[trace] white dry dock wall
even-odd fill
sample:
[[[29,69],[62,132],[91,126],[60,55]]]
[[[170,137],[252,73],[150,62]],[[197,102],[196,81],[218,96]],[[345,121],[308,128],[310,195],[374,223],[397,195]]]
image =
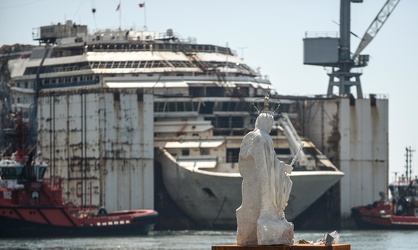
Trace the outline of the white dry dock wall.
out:
[[[153,158],[153,95],[138,93],[133,90],[113,90],[94,90],[71,92],[43,92],[39,98],[38,115],[38,138],[40,147],[44,157],[49,163],[49,175],[53,185],[62,185],[64,199],[78,205],[91,206],[105,206],[108,211],[128,209],[153,208],[154,193]]]
[[[350,106],[349,99],[342,99],[340,110],[340,122],[341,140],[340,145],[341,170],[345,172],[348,178],[343,178],[341,182],[341,208],[342,218],[348,218],[351,212],[351,208],[355,206],[370,204],[379,199],[379,192],[383,191],[387,194],[388,186],[388,164],[389,160],[388,137],[388,99],[376,99],[373,107],[373,100],[369,99],[355,99],[355,106]]]
[[[341,181],[341,213],[343,226],[349,226],[348,220],[351,214],[351,207],[370,204],[374,201],[380,199],[379,192],[388,192],[388,149],[389,145],[388,138],[388,99],[354,99],[346,98],[332,98],[318,100],[309,100],[305,102],[303,115],[304,135],[311,139],[323,153],[327,155],[337,167],[346,174]]]

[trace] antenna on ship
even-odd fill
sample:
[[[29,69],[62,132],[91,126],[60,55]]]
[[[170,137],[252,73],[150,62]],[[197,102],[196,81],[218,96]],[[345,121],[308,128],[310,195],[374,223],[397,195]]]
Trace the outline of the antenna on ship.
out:
[[[95,25],[95,29],[97,29],[97,24],[95,15],[96,11],[94,0],[92,2],[92,12],[94,20]]]
[[[146,32],[147,28],[146,13],[146,8],[145,1],[141,3],[139,3],[139,8],[143,8],[144,10],[144,29]]]
[[[244,50],[248,48],[249,47],[239,47],[237,48],[241,50],[241,60],[244,60]]]
[[[119,31],[121,31],[121,0],[120,0],[118,5],[116,9],[116,11],[119,11]]]

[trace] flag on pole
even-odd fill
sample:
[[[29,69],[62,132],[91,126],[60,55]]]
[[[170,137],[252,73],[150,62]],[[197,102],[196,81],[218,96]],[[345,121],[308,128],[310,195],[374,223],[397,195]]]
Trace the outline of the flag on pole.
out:
[[[119,11],[120,7],[120,2],[117,7],[116,11]]]
[[[139,7],[142,8],[145,6],[145,2],[141,3],[139,3]]]

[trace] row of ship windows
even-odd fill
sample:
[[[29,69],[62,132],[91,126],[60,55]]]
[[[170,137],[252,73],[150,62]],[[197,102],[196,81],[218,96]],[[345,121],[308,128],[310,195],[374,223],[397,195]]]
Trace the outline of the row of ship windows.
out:
[[[198,111],[200,104],[200,102],[155,102],[154,105],[154,112],[168,112],[172,111],[187,112],[194,112]]]
[[[136,44],[103,44],[87,45],[83,48],[84,47],[57,48],[54,49],[50,57],[59,57],[81,55],[87,52],[120,52],[143,51],[158,51],[181,52],[186,53],[186,54],[199,52],[212,53],[219,53],[233,56],[233,55],[237,53],[232,53],[230,49],[228,48],[210,45],[179,44],[153,44],[140,43]],[[100,35],[95,39],[100,41]],[[39,58],[43,58],[42,57],[41,53]]]
[[[154,102],[154,112],[205,112],[203,113],[210,112],[246,112],[252,110],[250,105],[245,102],[201,102],[195,102],[189,101],[181,102]],[[33,103],[33,96],[21,95],[13,98],[12,101],[14,103],[25,104],[29,104]],[[222,124],[218,126],[223,127]]]
[[[211,112],[215,111],[222,112],[238,112],[242,111],[247,112],[250,108],[248,103],[242,102],[215,102],[217,103],[209,102],[194,102],[188,101],[190,102],[154,102],[154,112],[196,112],[200,111],[204,112]],[[210,111],[206,110],[210,108]]]
[[[35,84],[34,81],[30,81],[28,82],[18,82],[16,83],[16,87],[20,88],[33,89],[35,88]]]
[[[165,61],[112,61],[107,61],[102,62],[91,62],[90,68],[91,67],[92,69],[99,68],[149,68],[174,67],[194,67],[194,65],[189,61],[170,61],[171,65],[170,65]]]
[[[170,61],[157,60],[153,61],[111,61],[85,62],[66,64],[60,64],[45,66],[37,67],[27,67],[25,70],[24,75],[29,75],[49,73],[65,72],[82,70],[97,69],[101,68],[104,69],[127,68],[131,69],[142,68],[164,68],[168,67],[185,68],[190,68],[197,67],[192,62],[188,61]],[[249,71],[249,72],[253,71],[247,66],[248,65],[229,62],[214,62],[216,61],[206,62],[201,61],[197,63],[199,63],[200,67],[211,68],[220,68],[225,67]]]
[[[239,156],[240,148],[227,148],[226,157],[226,161],[229,162],[238,162],[239,158]],[[276,154],[283,154],[290,155],[291,153],[289,148],[274,148]],[[200,151],[200,155],[211,155],[212,152],[209,150],[205,148],[201,148]],[[182,149],[181,153],[183,157],[184,156],[189,156],[190,154],[190,150],[188,149]]]
[[[201,102],[154,102],[154,112],[199,112],[201,105],[206,105]],[[248,111],[248,104],[244,103],[243,104],[234,102],[218,102],[213,105],[213,111],[226,112]],[[12,99],[13,104],[29,104],[33,103],[33,97],[31,96],[21,95]]]
[[[99,80],[99,76],[87,75],[80,75],[78,76],[63,77],[57,78],[45,78],[41,80],[42,85],[47,84],[45,85],[50,84],[80,82],[91,82],[93,81],[98,82]],[[29,81],[25,82],[18,82],[16,83],[16,87],[21,88],[31,89],[35,89],[35,81]]]
[[[233,55],[229,48],[221,47],[213,45],[188,44],[174,44],[176,43],[168,44],[148,44],[144,43],[140,44],[109,44],[91,45],[87,45],[85,49],[88,52],[100,52],[107,51],[105,52],[120,51],[168,51],[189,53],[193,52],[194,53],[198,52],[215,53],[220,53],[229,55]]]
[[[15,104],[32,104],[33,102],[33,97],[28,97],[30,96],[21,95],[23,96],[13,97],[12,99],[12,103]]]
[[[88,75],[84,75],[82,76],[63,77],[59,78],[46,78],[42,80],[42,83],[45,84],[68,83],[75,82],[87,82],[94,81],[98,82],[99,80],[99,76]]]

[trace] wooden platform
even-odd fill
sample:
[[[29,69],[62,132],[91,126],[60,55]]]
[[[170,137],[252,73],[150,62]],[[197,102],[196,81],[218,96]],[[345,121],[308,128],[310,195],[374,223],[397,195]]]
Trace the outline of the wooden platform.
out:
[[[212,246],[212,250],[350,250],[351,246],[348,244],[334,244],[331,246],[320,245],[300,244],[296,244],[289,246],[281,245],[259,246],[260,245],[252,246],[230,245],[224,245]]]
[[[233,245],[220,245],[218,246],[212,246],[212,250],[265,250],[263,249],[270,250],[291,250],[291,246],[279,245],[261,246],[257,245],[251,246]]]
[[[295,244],[291,246],[291,250],[349,250],[351,249],[351,245],[347,244],[334,244],[331,246],[319,245],[301,244]]]

